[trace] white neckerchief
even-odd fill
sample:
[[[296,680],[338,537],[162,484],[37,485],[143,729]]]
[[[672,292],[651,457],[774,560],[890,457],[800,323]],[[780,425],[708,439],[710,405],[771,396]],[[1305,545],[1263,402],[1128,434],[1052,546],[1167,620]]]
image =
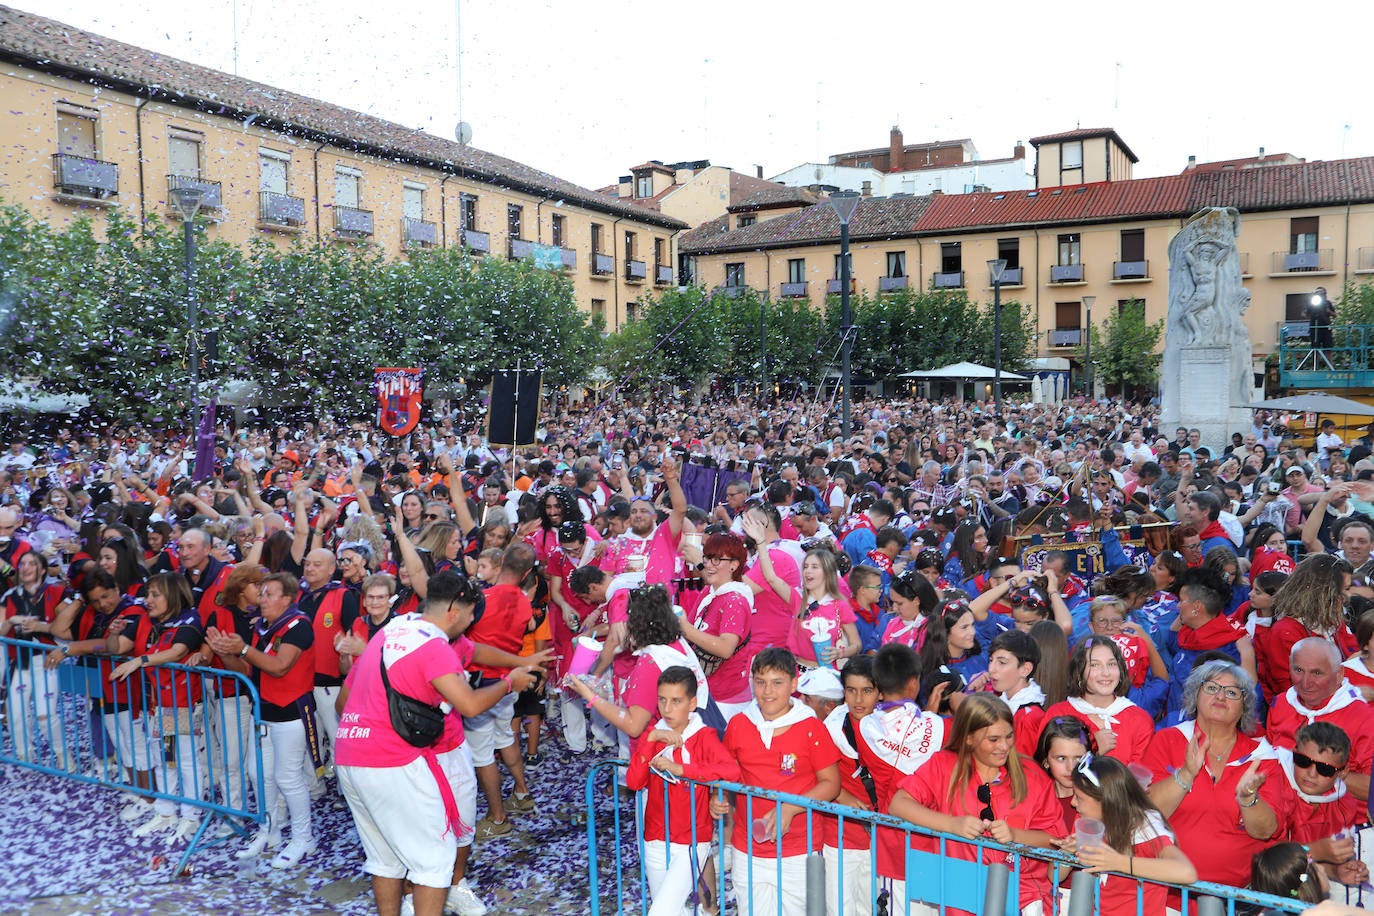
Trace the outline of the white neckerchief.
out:
[[[1310,709],[1301,704],[1297,697],[1296,688],[1291,687],[1285,692],[1284,697],[1297,713],[1305,717],[1309,725],[1322,716],[1336,712],[1356,702],[1362,701],[1362,696],[1358,690],[1351,685],[1345,679],[1324,706],[1319,709]]]
[[[775,731],[785,728],[814,717],[814,711],[796,698],[790,698],[791,705],[788,711],[776,719],[766,721],[763,717],[756,700],[751,702],[742,710],[742,714],[757,728],[765,748],[771,749],[771,744]]]
[[[1264,737],[1256,739],[1256,746],[1252,751],[1226,763],[1226,767],[1247,765],[1254,760],[1270,760],[1277,759],[1277,753],[1275,749]],[[1187,720],[1173,727],[1189,742],[1193,741],[1196,728],[1196,720]],[[1238,738],[1241,733],[1237,732]]]
[[[1132,845],[1144,843],[1159,837],[1168,837],[1171,841],[1175,839],[1174,834],[1165,822],[1161,814],[1156,810],[1148,810],[1146,814],[1146,820],[1136,832],[1132,838]]]
[[[1273,621],[1273,617],[1260,617],[1257,612],[1251,611],[1245,624],[1248,635],[1253,639],[1257,628],[1262,627],[1268,628],[1272,626]]]
[[[710,698],[706,677],[694,652],[689,650],[684,652],[680,647],[684,645],[684,640],[680,639],[671,645],[654,644],[637,650],[635,655],[648,655],[660,669],[660,673],[675,665],[689,668],[697,678],[697,700],[699,708],[705,708]]]
[[[1026,686],[1010,696],[1004,693],[1000,695],[1014,713],[1024,706],[1043,705],[1046,698],[1044,692],[1035,680],[1031,679]]]
[[[887,641],[891,641],[900,637],[910,632],[920,630],[926,625],[928,618],[923,615],[913,620],[909,620],[899,617],[894,618],[894,622],[900,624]]]
[[[686,746],[690,738],[705,727],[698,713],[694,712],[690,714],[689,719],[681,735],[683,744],[679,747],[666,746],[660,753],[677,762],[685,765],[691,763],[690,754]],[[650,730],[657,729],[671,730],[665,721],[660,718]]]
[[[752,615],[754,600],[753,591],[742,582],[730,581],[717,588],[714,587],[707,591],[697,606],[694,613],[696,626],[700,629],[705,610],[717,596],[735,594],[741,596],[748,604]]]
[[[1107,730],[1111,731],[1118,722],[1117,715],[1135,704],[1126,697],[1116,697],[1107,707],[1097,707],[1080,697],[1067,697],[1068,702],[1074,710],[1084,715],[1099,718],[1104,722]]]
[[[1367,678],[1374,679],[1374,672],[1371,672],[1367,665],[1362,657],[1357,655],[1343,662],[1343,667]]]
[[[860,721],[860,730],[871,749],[887,763],[907,775],[911,774],[944,746],[944,721],[938,715],[925,713],[913,702],[908,701],[898,706],[884,710],[880,709]]]
[[[1277,759],[1287,778],[1290,785],[1301,800],[1311,804],[1323,804],[1337,801],[1346,795],[1347,789],[1344,779],[1338,778],[1335,783],[1332,791],[1324,795],[1309,795],[1303,792],[1298,786],[1295,776],[1292,750],[1285,748],[1277,748],[1276,753]]]
[[[844,732],[843,723],[850,713],[846,704],[840,704],[827,716],[824,723],[839,751],[849,759],[857,759],[857,751],[849,741]]]

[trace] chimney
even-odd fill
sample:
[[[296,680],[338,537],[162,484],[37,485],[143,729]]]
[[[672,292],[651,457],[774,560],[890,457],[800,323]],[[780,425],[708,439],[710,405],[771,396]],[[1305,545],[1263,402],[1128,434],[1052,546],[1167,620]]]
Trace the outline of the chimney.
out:
[[[904,142],[903,135],[899,127],[895,125],[890,130],[889,171],[894,172],[904,171]]]
[[[872,196],[872,184],[871,180],[864,180],[862,183],[861,196],[867,198]]]
[[[1013,158],[1017,160],[1024,160],[1026,153],[1024,144],[1018,140],[1015,145],[1013,154]]]
[[[1258,158],[1263,160],[1265,153],[1265,147],[1261,146],[1258,151]]]
[[[1195,167],[1197,162],[1197,157],[1194,155],[1189,155],[1188,158],[1187,168],[1191,169]]]
[[[762,164],[756,164],[756,177],[760,179],[764,179],[764,172]]]

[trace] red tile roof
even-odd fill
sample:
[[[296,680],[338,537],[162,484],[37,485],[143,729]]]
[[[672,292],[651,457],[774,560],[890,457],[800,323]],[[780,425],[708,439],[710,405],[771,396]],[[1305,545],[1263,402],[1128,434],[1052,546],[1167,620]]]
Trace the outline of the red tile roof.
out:
[[[1028,141],[1037,148],[1043,143],[1058,142],[1077,139],[1086,139],[1100,137],[1109,137],[1127,154],[1132,163],[1138,163],[1139,159],[1124,142],[1114,128],[1083,128],[1032,138]]]
[[[1083,223],[1177,215],[1189,207],[1191,176],[1166,177],[1027,190],[936,196],[916,227],[918,232],[934,232],[1014,225]]]
[[[1264,167],[1283,164],[1300,164],[1307,160],[1287,153],[1277,153],[1262,156],[1248,157],[1208,162],[1191,162],[1185,167],[1184,172],[1194,171],[1198,172],[1243,169],[1247,168]]]
[[[1289,209],[1374,201],[1374,156],[1344,160],[1307,162],[1258,168],[1187,174],[1194,180],[1189,207],[1192,212],[1207,206],[1235,206],[1243,212],[1276,209]]]
[[[710,221],[679,237],[679,251],[686,255],[836,243],[840,229],[838,217],[828,204],[817,204],[796,212],[761,221],[752,225],[728,231],[728,216]],[[921,214],[932,199],[928,196],[915,197],[865,198],[860,200],[850,220],[851,239],[855,242],[913,235]]]
[[[209,111],[226,117],[254,119],[274,129],[326,139],[342,147],[426,164],[436,169],[455,172],[495,186],[555,197],[592,209],[671,229],[687,228],[685,223],[656,212],[621,202],[513,160],[356,111],[184,61],[5,6],[0,6],[0,57],[26,66]]]

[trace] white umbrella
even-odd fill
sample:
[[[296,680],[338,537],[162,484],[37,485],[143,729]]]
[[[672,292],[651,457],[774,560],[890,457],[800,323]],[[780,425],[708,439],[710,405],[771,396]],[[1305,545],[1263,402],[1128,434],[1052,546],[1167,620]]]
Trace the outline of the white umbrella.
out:
[[[1043,387],[1041,377],[1037,375],[1033,378],[1031,388],[1031,399],[1033,403],[1042,403],[1043,399]]]

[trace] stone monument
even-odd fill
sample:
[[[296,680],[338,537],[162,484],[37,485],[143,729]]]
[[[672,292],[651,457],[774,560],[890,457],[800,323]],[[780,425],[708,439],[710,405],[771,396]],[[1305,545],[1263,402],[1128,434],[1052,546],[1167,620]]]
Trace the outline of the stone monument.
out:
[[[1201,430],[1201,441],[1215,452],[1229,445],[1231,433],[1249,431],[1253,385],[1250,336],[1243,317],[1250,303],[1250,292],[1243,287],[1237,244],[1240,216],[1235,208],[1206,208],[1188,219],[1169,244],[1169,303],[1161,377],[1162,401],[1160,428],[1165,435],[1180,425]]]

